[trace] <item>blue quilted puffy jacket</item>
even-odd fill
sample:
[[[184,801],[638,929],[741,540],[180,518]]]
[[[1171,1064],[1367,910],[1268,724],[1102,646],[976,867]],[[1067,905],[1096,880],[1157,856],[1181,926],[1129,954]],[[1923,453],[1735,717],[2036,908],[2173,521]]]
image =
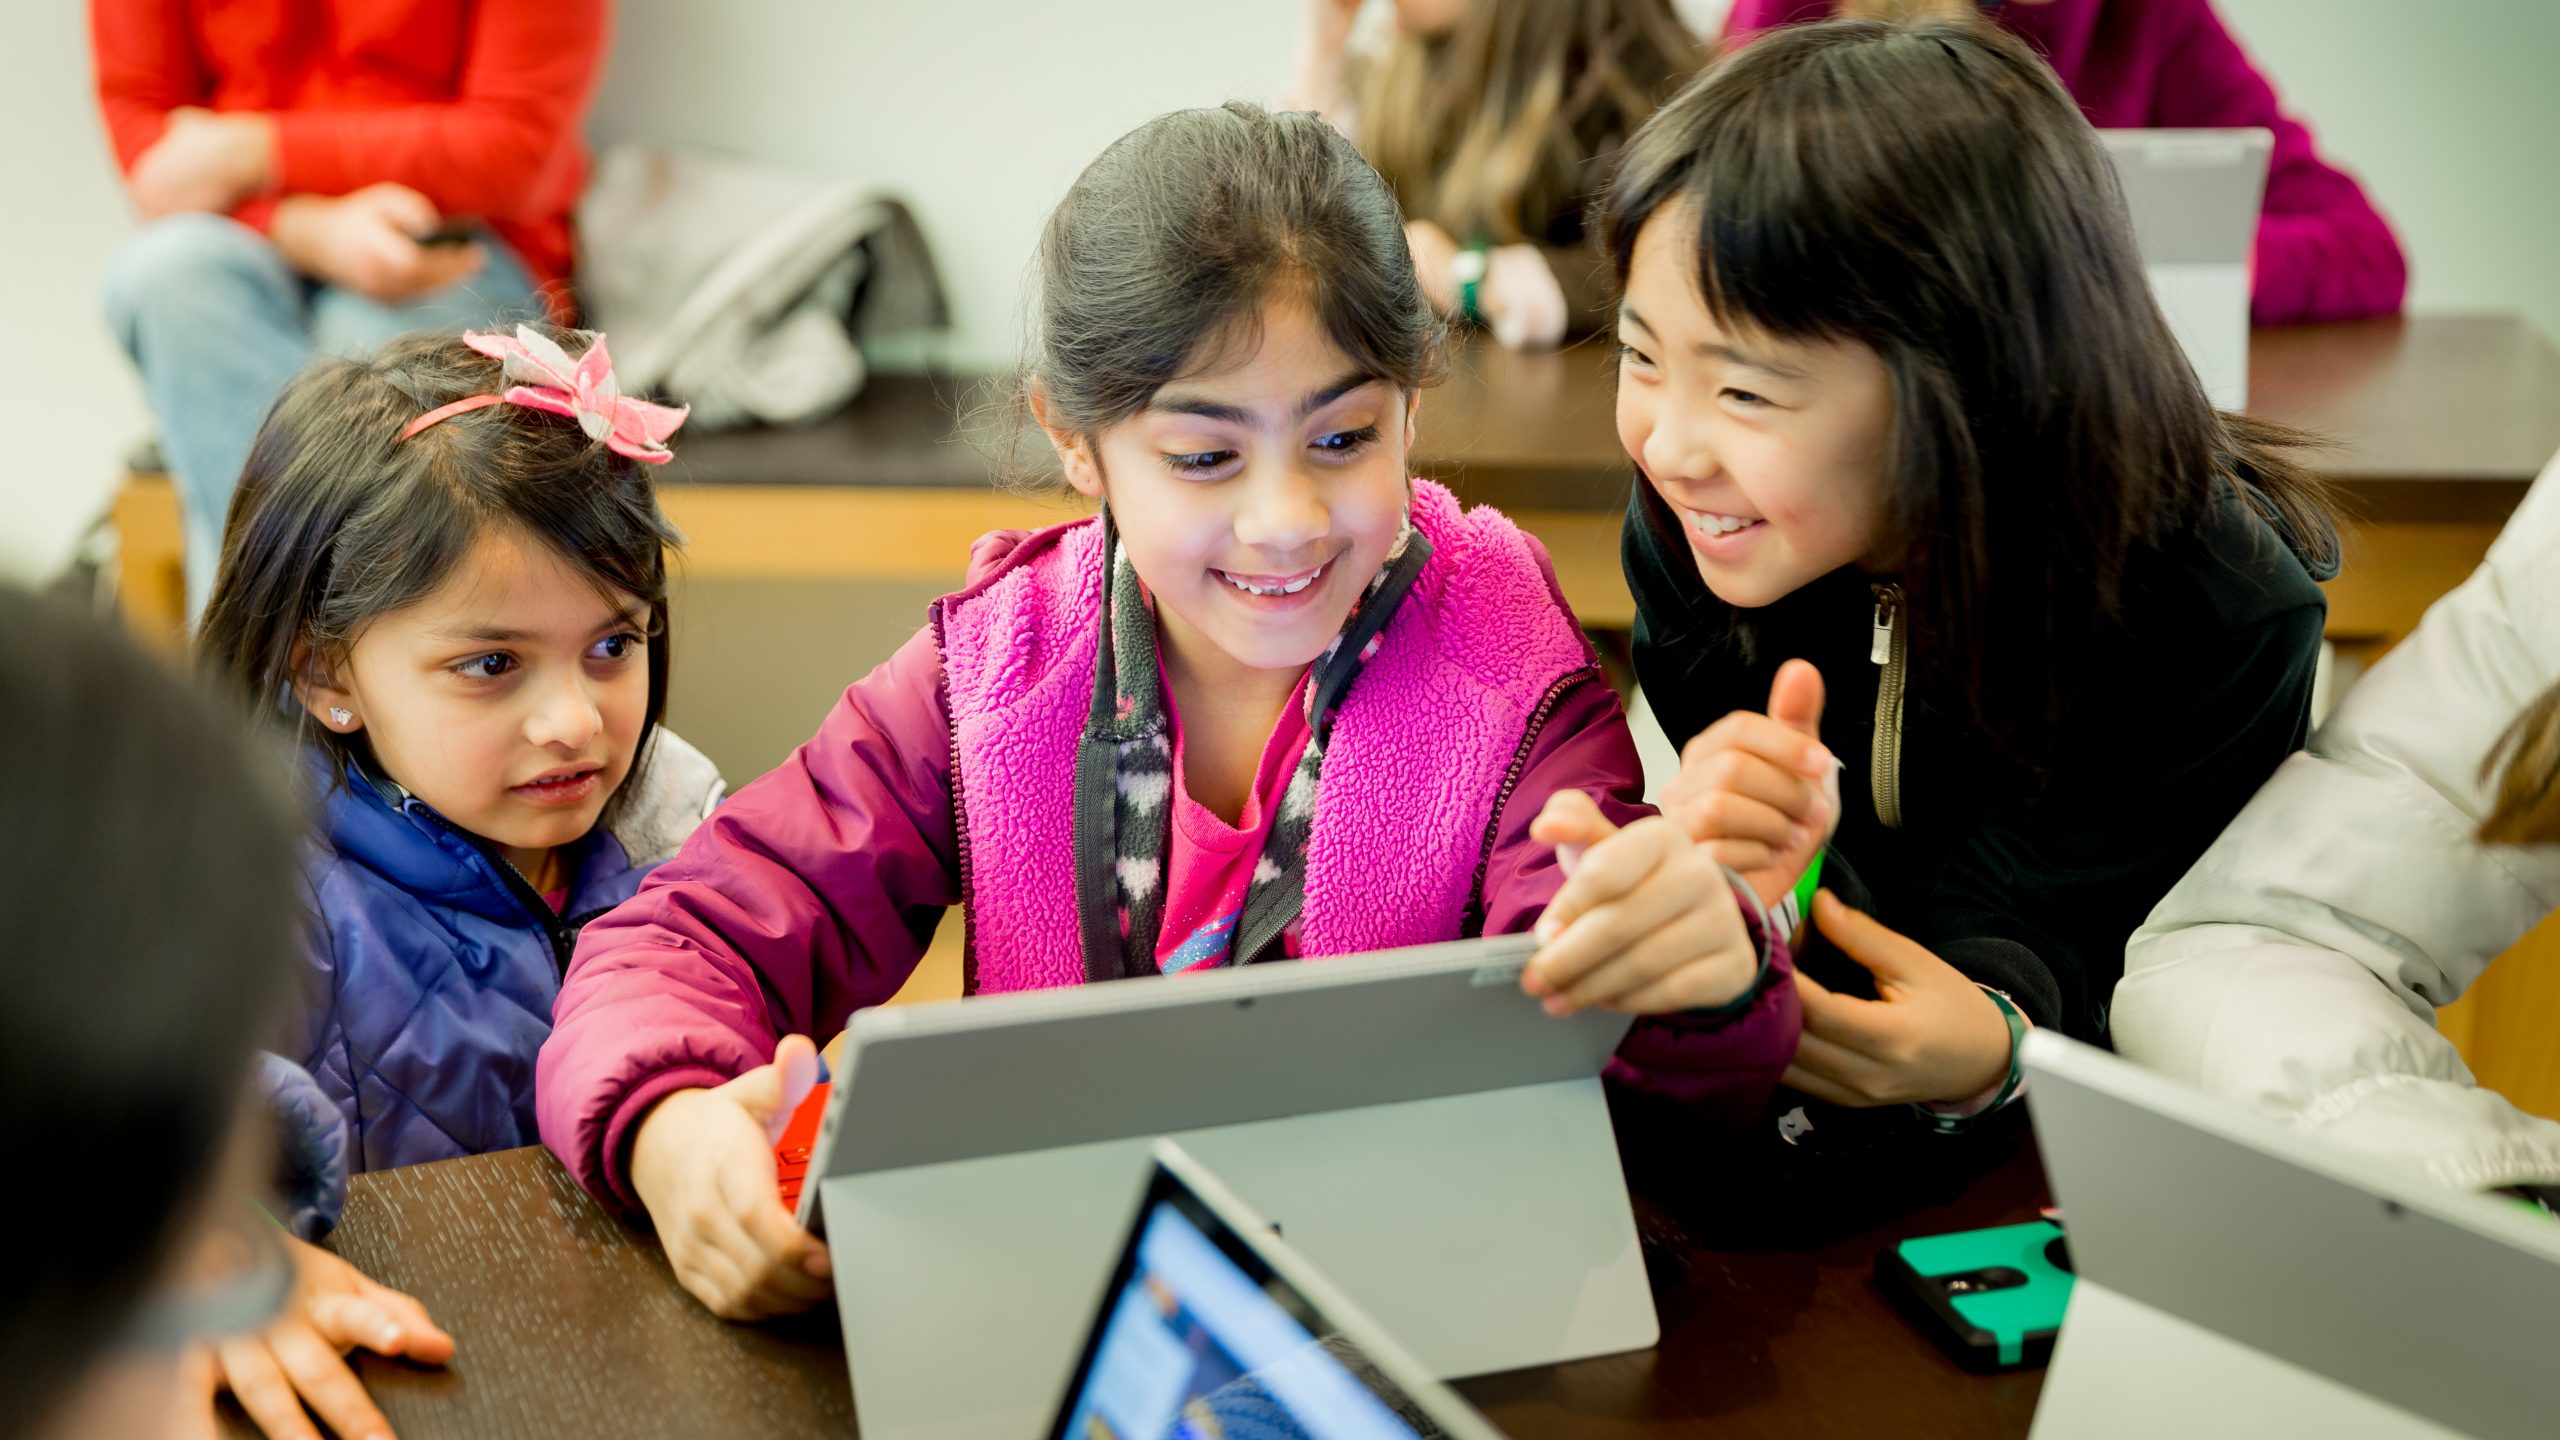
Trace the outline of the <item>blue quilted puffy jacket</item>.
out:
[[[629,898],[649,871],[670,857],[723,793],[717,771],[701,753],[661,727],[614,821],[593,831],[564,857],[571,880],[566,910],[555,915],[517,871],[376,771],[354,764],[322,798],[320,833],[306,850],[307,959],[299,1061],[347,1121],[350,1170],[375,1169],[535,1144],[534,1068],[576,935],[585,922]],[[325,783],[327,760],[314,759],[313,777]]]

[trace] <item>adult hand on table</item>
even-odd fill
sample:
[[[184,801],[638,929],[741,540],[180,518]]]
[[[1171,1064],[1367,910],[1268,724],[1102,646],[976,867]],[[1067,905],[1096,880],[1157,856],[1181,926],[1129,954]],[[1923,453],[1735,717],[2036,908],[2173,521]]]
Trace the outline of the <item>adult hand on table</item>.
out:
[[[189,1406],[189,1421],[202,1417],[201,1435],[212,1434],[212,1400],[220,1388],[228,1388],[251,1419],[273,1440],[321,1440],[314,1415],[342,1440],[388,1440],[394,1433],[343,1357],[356,1348],[440,1366],[452,1357],[456,1346],[416,1299],[371,1280],[345,1260],[312,1244],[286,1237],[297,1280],[284,1312],[262,1330],[200,1346],[185,1362],[190,1388],[201,1400]]]
[[[1879,998],[1871,1001],[1838,994],[1798,971],[1794,977],[1802,1004],[1803,1026],[1795,1059],[1783,1076],[1784,1083],[1823,1100],[1858,1108],[1900,1103],[1953,1104],[1979,1096],[2004,1080],[2011,1060],[2009,1026],[1997,1004],[1981,987],[1925,948],[1822,890],[1816,893],[1814,924],[1844,953],[1875,975]]]
[[[1561,790],[1552,796],[1530,827],[1532,838],[1557,848],[1569,877],[1536,923],[1540,947],[1522,972],[1522,988],[1558,1016],[1596,1007],[1638,1015],[1727,1006],[1751,987],[1761,960],[1732,887],[1713,859],[1660,816],[1648,816],[1620,830],[1607,819],[1587,794]]]
[[[265,115],[253,113],[219,113],[196,107],[180,107],[169,112],[162,136],[136,160],[128,180],[128,192],[146,220],[182,212],[226,213],[266,188],[272,171],[273,127]]]
[[[302,273],[388,304],[401,303],[453,285],[480,271],[488,257],[480,244],[425,246],[415,238],[433,231],[442,220],[434,204],[415,189],[384,181],[335,198],[304,195],[290,196],[277,204],[269,235],[290,264]]]
[[[1768,714],[1734,711],[1702,731],[1683,747],[1679,772],[1663,791],[1661,811],[1721,863],[1744,875],[1765,904],[1775,906],[1794,886],[1836,828],[1841,811],[1837,763],[1819,738],[1825,689],[1818,669],[1804,660],[1789,660],[1774,676]]]
[[[831,1268],[825,1244],[805,1232],[782,1203],[772,1146],[817,1079],[817,1049],[806,1035],[784,1036],[772,1061],[716,1088],[679,1090],[659,1101],[642,1121],[632,1147],[631,1179],[660,1236],[677,1279],[715,1314],[727,1319],[756,1320],[807,1310],[831,1295]]]

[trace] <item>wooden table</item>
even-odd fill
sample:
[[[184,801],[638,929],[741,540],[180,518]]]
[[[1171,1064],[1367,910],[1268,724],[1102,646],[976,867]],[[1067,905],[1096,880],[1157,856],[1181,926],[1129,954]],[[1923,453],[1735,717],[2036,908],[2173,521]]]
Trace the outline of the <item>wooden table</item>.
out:
[[[1876,1251],[1891,1239],[2032,1219],[2047,1193],[2023,1126],[1922,1149],[1919,1160],[1861,1162],[1851,1173],[1804,1176],[1721,1162],[1664,1107],[1622,1101],[1617,1120],[1664,1332],[1657,1350],[1466,1381],[1458,1387],[1511,1437],[2016,1436],[2026,1433],[2042,1372],[1979,1377],[1959,1369],[1886,1304],[1868,1276]],[[854,1430],[846,1369],[831,1310],[782,1325],[740,1326],[715,1320],[678,1288],[652,1239],[601,1210],[543,1150],[529,1149],[360,1176],[333,1246],[374,1276],[417,1295],[459,1341],[452,1368],[436,1372],[366,1356],[358,1369],[403,1440],[610,1435],[620,1439],[848,1435]],[[229,1433],[251,1434],[234,1413]]]
[[[2316,460],[2357,515],[2348,573],[2332,587],[2332,635],[2387,643],[2405,633],[2428,602],[2470,570],[2533,476],[2560,446],[2560,354],[2527,323],[2513,316],[2420,316],[2255,332],[2249,375],[2255,413],[2327,434],[2337,447]],[[1076,509],[991,488],[1007,454],[1035,474],[1045,453],[1037,435],[1012,428],[992,382],[881,376],[843,414],[805,429],[734,432],[681,439],[662,479],[664,507],[688,537],[684,566],[692,577],[958,581],[969,540],[995,526],[1051,523]],[[1613,431],[1614,349],[1603,340],[1558,353],[1518,354],[1479,344],[1461,349],[1449,383],[1425,396],[1416,469],[1449,480],[1465,497],[1504,508],[1547,544],[1573,606],[1593,627],[1626,628],[1633,615],[1616,552],[1630,469]],[[136,477],[118,497],[125,611],[138,632],[173,646],[183,608],[176,499],[162,477]]]

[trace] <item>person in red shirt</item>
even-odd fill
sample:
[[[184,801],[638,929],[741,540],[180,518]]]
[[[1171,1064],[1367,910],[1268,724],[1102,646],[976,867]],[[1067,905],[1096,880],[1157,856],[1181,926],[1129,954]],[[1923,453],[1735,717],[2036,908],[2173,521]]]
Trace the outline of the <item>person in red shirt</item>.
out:
[[[362,354],[400,331],[567,317],[573,210],[588,168],[580,132],[611,25],[608,0],[91,0],[96,85],[107,131],[141,225],[110,259],[103,282],[107,317],[140,372],[185,514],[188,609],[197,614],[212,584],[229,497],[259,423],[288,378],[316,353]]]

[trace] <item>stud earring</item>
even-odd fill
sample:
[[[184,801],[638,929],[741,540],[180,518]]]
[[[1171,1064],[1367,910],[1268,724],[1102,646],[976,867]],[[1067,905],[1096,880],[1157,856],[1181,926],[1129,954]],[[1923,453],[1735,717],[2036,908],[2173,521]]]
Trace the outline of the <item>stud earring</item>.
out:
[[[346,728],[354,719],[353,713],[348,709],[337,707],[331,707],[329,711],[329,717],[332,724],[340,728]]]

